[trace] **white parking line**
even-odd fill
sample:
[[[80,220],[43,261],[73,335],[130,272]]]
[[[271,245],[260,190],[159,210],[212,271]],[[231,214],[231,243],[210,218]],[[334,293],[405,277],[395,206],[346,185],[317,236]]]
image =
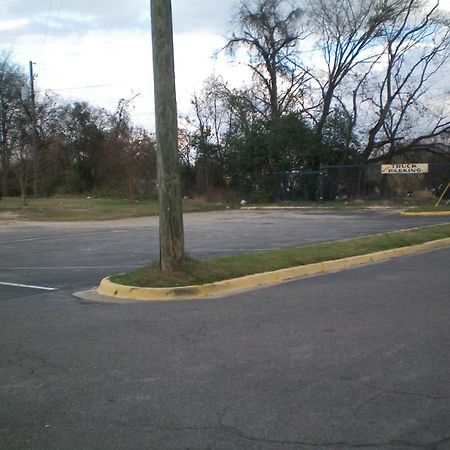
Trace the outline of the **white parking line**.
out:
[[[33,289],[40,290],[51,291],[55,291],[59,289],[54,288],[44,287],[40,286],[28,285],[14,283],[0,282],[0,285],[13,287],[17,287]]]
[[[147,231],[153,229],[150,227],[136,227],[138,228],[122,229],[99,230],[68,234],[54,235],[49,235],[36,237],[32,237],[5,241],[0,241],[0,245],[11,244],[24,243],[29,242],[50,240],[69,239],[103,234],[116,233],[128,233],[131,231]]]

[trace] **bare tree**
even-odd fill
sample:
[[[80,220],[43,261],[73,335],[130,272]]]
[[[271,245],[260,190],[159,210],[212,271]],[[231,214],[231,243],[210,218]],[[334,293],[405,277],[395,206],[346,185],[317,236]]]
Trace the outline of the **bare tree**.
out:
[[[134,95],[131,99],[120,99],[114,113],[111,117],[111,123],[112,127],[108,136],[107,145],[114,154],[119,167],[118,168],[124,177],[124,183],[126,190],[128,202],[132,203],[136,201],[136,193],[139,175],[139,169],[141,156],[147,139],[147,134],[145,130],[133,127],[130,118],[130,111],[133,102],[137,95]]]
[[[450,132],[450,120],[449,111],[433,111],[427,93],[433,81],[449,57],[450,41],[450,20],[439,12],[437,3],[427,8],[421,0],[402,0],[394,3],[390,20],[384,24],[382,31],[385,49],[379,66],[373,74],[378,81],[368,85],[364,99],[369,105],[375,116],[368,132],[367,142],[360,157],[365,160],[377,158],[382,159],[399,152],[417,148],[421,143],[439,135]]]
[[[21,196],[23,205],[27,206],[27,197],[30,179],[32,174],[33,160],[33,135],[34,131],[33,126],[24,107],[19,107],[15,108],[14,120],[14,124],[9,133],[9,148],[11,153],[10,166],[10,170],[15,176],[20,188]]]
[[[16,126],[17,112],[22,110],[21,97],[21,88],[26,82],[26,76],[21,67],[11,61],[9,53],[3,52],[0,55],[0,178],[0,198],[7,193],[7,179],[11,164],[12,148],[13,141],[12,136]]]
[[[129,142],[123,148],[120,154],[120,161],[125,180],[128,201],[132,203],[136,201],[138,191],[140,182],[148,179],[152,168],[154,169],[156,165],[156,153],[152,139],[144,129],[137,127],[133,127],[130,132]]]
[[[248,65],[252,72],[256,84],[252,90],[254,107],[262,114],[268,118],[277,120],[283,113],[292,109],[296,103],[307,80],[306,74],[300,69],[299,60],[299,42],[307,36],[302,26],[303,10],[295,5],[294,1],[286,0],[249,0],[242,2],[234,18],[235,31],[229,38],[225,49],[233,56],[238,48],[247,48],[249,59]]]
[[[202,91],[194,96],[192,102],[195,114],[194,118],[187,118],[192,131],[189,144],[195,149],[197,173],[196,179],[197,187],[206,193],[214,185],[223,181],[224,162],[228,151],[228,139],[233,113],[229,103],[231,93],[226,84],[220,77],[212,76],[205,81]]]
[[[22,202],[23,206],[26,206],[28,202],[28,195],[27,195],[29,179],[32,171],[32,138],[29,130],[25,130],[26,126],[20,130],[16,138],[12,147],[11,162],[11,170],[15,175],[20,188]]]
[[[319,136],[322,137],[323,130],[331,113],[334,99],[342,103],[337,91],[355,70],[362,65],[369,67],[376,61],[380,54],[373,50],[380,38],[380,27],[390,17],[388,4],[389,0],[315,0],[309,2],[307,10],[310,24],[318,40],[317,44],[321,51],[326,67],[325,73],[313,69],[310,72],[318,84],[321,96],[318,105],[319,113],[316,119],[316,128]],[[358,92],[361,82],[360,80],[353,89],[354,96]]]
[[[195,114],[195,125],[198,137],[202,139],[209,144],[219,147],[226,147],[226,134],[230,126],[232,111],[229,104],[231,95],[233,95],[222,78],[212,76],[205,81],[203,89],[200,93],[193,96],[192,103]],[[194,123],[191,119],[190,124]]]

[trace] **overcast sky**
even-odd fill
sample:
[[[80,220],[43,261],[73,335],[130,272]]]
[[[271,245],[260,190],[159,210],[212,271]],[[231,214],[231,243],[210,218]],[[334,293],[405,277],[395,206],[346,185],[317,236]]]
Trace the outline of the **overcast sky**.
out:
[[[68,99],[85,99],[106,109],[114,109],[120,98],[129,98],[135,94],[140,94],[135,101],[134,120],[152,129],[154,118],[149,0],[0,0],[0,50],[12,50],[13,60],[28,69],[28,60],[35,62],[34,70],[37,75],[36,88],[42,91],[50,89]],[[213,58],[214,52],[224,44],[223,36],[228,28],[235,0],[172,0],[174,32],[178,103],[179,113],[189,113],[191,95],[200,89],[203,81],[212,73],[224,73],[227,79],[241,81],[245,70],[242,66],[228,64],[224,58]]]
[[[99,106],[113,110],[121,98],[129,98],[138,93],[133,120],[153,130],[154,118],[149,0],[0,0],[0,50],[12,50],[14,61],[21,64],[28,70],[28,60],[35,62],[34,70],[37,75],[36,88],[42,91],[49,89],[68,99],[85,99]],[[200,89],[204,80],[213,73],[221,73],[229,81],[237,85],[248,75],[244,66],[227,62],[224,57],[213,58],[214,51],[222,47],[237,0],[172,0],[178,105],[180,114],[189,113],[192,94]],[[441,7],[450,10],[450,0],[441,0]]]

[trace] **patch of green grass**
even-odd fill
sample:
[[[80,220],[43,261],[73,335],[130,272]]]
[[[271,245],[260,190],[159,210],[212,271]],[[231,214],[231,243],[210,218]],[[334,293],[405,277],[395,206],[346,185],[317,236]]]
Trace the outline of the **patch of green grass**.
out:
[[[14,197],[3,198],[0,202],[0,212],[14,214],[20,219],[40,221],[70,221],[93,220],[109,220],[127,218],[142,217],[158,215],[158,200],[145,200],[131,203],[123,199],[88,198],[64,196],[62,197],[38,198],[29,198],[27,206],[23,206],[20,198]],[[183,205],[184,212],[201,212],[225,209],[228,205],[217,203],[211,203],[195,200],[184,200]]]
[[[274,203],[249,203],[245,206],[252,208],[291,207],[310,209],[327,209],[344,211],[347,210],[357,210],[375,208],[380,208],[403,209],[409,206],[413,207],[418,206],[421,201],[419,199],[392,199],[382,200],[378,199],[368,200],[364,199],[346,200],[326,200],[322,202],[314,201],[289,201]],[[421,206],[425,208],[432,208],[434,204],[427,200],[426,204]]]
[[[185,286],[209,283],[259,273],[303,265],[365,254],[413,245],[444,238],[450,237],[450,223],[435,226],[344,240],[333,242],[300,247],[282,249],[202,260],[187,259],[184,273],[162,273],[157,264],[142,268],[126,274],[112,275],[111,281],[123,285],[143,287],[168,287]]]
[[[158,215],[158,201],[154,199],[135,202],[131,203],[124,199],[95,198],[68,196],[57,196],[46,198],[29,198],[27,206],[23,206],[20,197],[4,197],[0,202],[0,213],[10,213],[20,219],[40,221],[71,221],[94,220],[109,220],[127,218],[142,217]],[[256,204],[247,206],[268,207],[279,206],[330,209],[345,211],[362,209],[370,207],[380,207],[405,208],[405,203],[385,201],[371,201],[356,200],[352,201],[327,201],[322,203],[316,202],[289,202]],[[215,202],[207,202],[203,200],[189,200],[183,200],[183,209],[185,213],[196,212],[203,212],[239,208],[239,204],[230,204]],[[432,205],[423,205],[408,210],[417,211],[450,210],[450,205],[436,208]]]
[[[450,211],[450,204],[446,205],[442,203],[437,207],[433,205],[425,205],[413,207],[408,209],[408,212],[435,212],[446,211]]]

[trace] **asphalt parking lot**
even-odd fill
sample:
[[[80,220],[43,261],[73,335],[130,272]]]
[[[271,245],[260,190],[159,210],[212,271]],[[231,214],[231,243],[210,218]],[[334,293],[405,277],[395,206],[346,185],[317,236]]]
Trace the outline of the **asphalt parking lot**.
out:
[[[95,303],[74,298],[72,292],[94,286],[102,276],[148,262],[157,256],[157,224],[155,218],[97,224],[46,224],[14,223],[0,225],[0,282],[9,284],[0,285],[0,449],[312,449],[450,449],[450,357],[449,248],[283,284],[219,299],[154,303]],[[448,218],[404,218],[387,211],[336,212],[232,212],[186,215],[186,240],[189,253],[199,257],[324,241],[445,222]]]
[[[13,222],[0,224],[0,282],[6,282],[54,288],[61,290],[80,290],[96,286],[101,278],[112,273],[127,271],[155,260],[159,257],[158,221],[156,217],[96,223],[89,222],[73,223],[41,223]],[[185,215],[185,237],[187,253],[194,257],[205,257],[323,242],[389,231],[449,222],[449,217],[402,217],[396,212],[380,210],[337,213],[320,211],[234,211]],[[0,297],[4,289],[0,285]]]

